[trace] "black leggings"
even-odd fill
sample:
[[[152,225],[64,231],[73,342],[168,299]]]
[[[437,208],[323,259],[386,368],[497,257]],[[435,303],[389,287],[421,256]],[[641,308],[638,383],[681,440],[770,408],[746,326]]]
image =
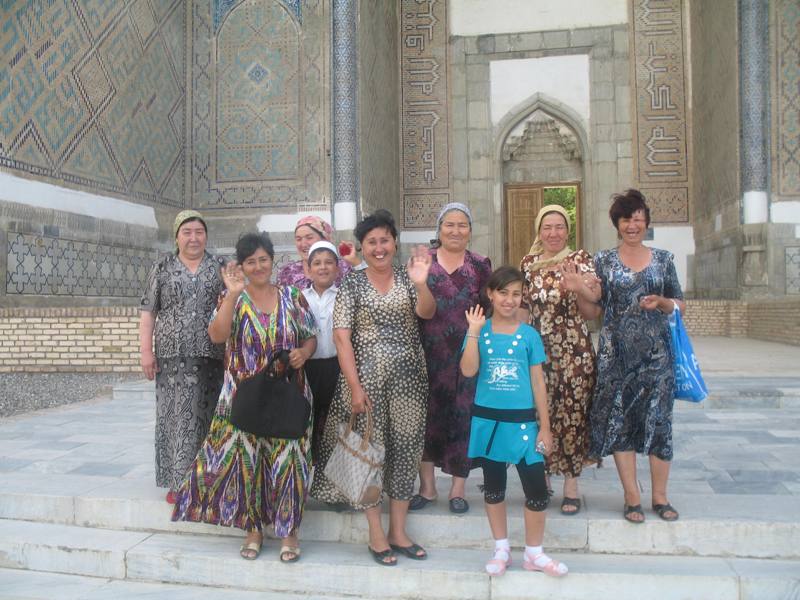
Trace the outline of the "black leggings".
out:
[[[530,510],[540,512],[545,510],[549,502],[549,497],[545,477],[544,463],[539,461],[529,466],[524,459],[516,466],[526,499],[525,507]],[[483,457],[481,461],[484,477],[483,489],[485,502],[489,504],[496,504],[504,501],[507,482],[507,470],[506,463],[494,461]]]

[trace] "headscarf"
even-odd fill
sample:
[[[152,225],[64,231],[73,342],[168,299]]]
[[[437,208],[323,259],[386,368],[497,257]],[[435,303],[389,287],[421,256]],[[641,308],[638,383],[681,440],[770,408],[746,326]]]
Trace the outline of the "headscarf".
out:
[[[562,206],[554,204],[542,206],[535,219],[535,227],[536,237],[529,251],[530,255],[541,255],[544,249],[543,244],[539,236],[539,232],[542,220],[547,215],[553,213],[557,213],[563,216],[566,222],[568,236],[570,231],[570,219],[568,213]],[[566,244],[564,248],[552,258],[544,259],[538,259],[529,266],[530,271],[538,270],[552,266],[561,263],[567,255],[571,253],[572,249]]]
[[[472,216],[469,208],[462,203],[456,202],[452,202],[445,205],[441,210],[437,218],[437,231],[441,226],[446,214],[454,210],[458,210],[466,215],[468,219],[470,227],[472,226]]]
[[[177,238],[177,235],[180,228],[184,223],[190,220],[195,219],[199,220],[207,231],[207,226],[204,218],[200,212],[189,208],[188,210],[184,210],[178,213],[174,221],[173,230],[174,238]]]
[[[441,247],[441,241],[439,238],[439,232],[444,219],[445,215],[453,210],[457,210],[465,214],[468,220],[471,229],[473,220],[470,209],[465,204],[457,202],[452,202],[447,204],[441,209],[437,218],[436,238],[431,240],[430,243],[431,247],[436,248]]]
[[[333,236],[333,230],[330,224],[329,224],[320,217],[313,215],[309,215],[299,219],[296,224],[294,232],[296,232],[299,227],[306,226],[312,229],[316,233],[321,236],[323,240],[331,241]]]
[[[316,241],[309,249],[308,254],[308,261],[310,265],[312,257],[315,252],[319,250],[327,250],[333,253],[336,258],[339,259],[339,254],[334,244],[326,240]]]

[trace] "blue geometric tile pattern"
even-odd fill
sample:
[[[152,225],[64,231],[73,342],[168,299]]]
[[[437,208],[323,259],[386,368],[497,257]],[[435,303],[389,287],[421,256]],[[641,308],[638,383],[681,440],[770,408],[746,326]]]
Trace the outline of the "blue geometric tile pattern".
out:
[[[228,14],[242,0],[212,0],[212,10],[214,26],[214,31],[218,32],[221,25]],[[280,0],[293,15],[298,22],[302,24],[302,0]]]
[[[152,1],[140,0],[3,0],[0,27],[0,167],[57,183],[64,183],[93,192],[109,192],[169,206],[183,206],[184,202],[185,15],[184,0],[158,0],[155,13]]]
[[[217,33],[217,59],[215,67],[216,101],[216,181],[225,183],[296,179],[301,171],[298,164],[301,126],[300,41],[299,29],[281,4],[272,0],[258,2],[246,2],[239,5],[228,15]]]
[[[6,294],[85,296],[138,297],[144,287],[149,270],[158,253],[154,250],[142,248],[94,243],[67,239],[9,232],[7,246]]]
[[[329,41],[330,21],[326,0],[303,0],[302,27],[299,21],[300,2],[273,0],[251,0],[229,3],[224,0],[188,0],[191,4],[189,29],[191,33],[191,114],[189,125],[191,204],[202,209],[211,209],[244,206],[288,210],[326,208],[330,173],[327,110],[330,100],[326,83],[330,69],[325,50]]]

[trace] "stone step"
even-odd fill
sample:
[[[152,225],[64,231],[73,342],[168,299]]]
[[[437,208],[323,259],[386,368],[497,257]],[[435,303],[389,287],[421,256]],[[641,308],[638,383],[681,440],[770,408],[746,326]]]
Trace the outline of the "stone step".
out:
[[[144,379],[140,380],[121,382],[113,386],[112,397],[115,400],[132,401],[145,400],[155,400],[155,382]]]
[[[681,519],[673,524],[662,521],[648,509],[644,525],[632,525],[622,519],[618,494],[597,494],[584,497],[584,508],[578,516],[560,515],[557,501],[548,509],[545,545],[553,550],[600,553],[800,559],[800,523],[796,515],[796,498],[792,496],[672,495],[672,501],[681,511]],[[94,482],[94,489],[82,490],[75,486],[60,492],[64,476],[54,475],[49,479],[54,491],[50,493],[30,493],[37,482],[32,475],[17,474],[0,492],[0,518],[134,532],[190,533],[217,536],[240,535],[237,530],[205,524],[170,521],[171,507],[163,501],[163,491],[137,480],[120,480],[109,483]],[[408,520],[409,534],[425,546],[441,548],[489,548],[491,536],[480,498],[471,496],[472,510],[464,515],[452,515],[442,501],[410,514]],[[367,539],[366,521],[361,513],[336,512],[312,500],[307,505],[300,534],[303,540],[364,544]],[[522,545],[523,515],[521,490],[511,487],[508,493],[510,538],[513,544]],[[763,511],[765,504],[771,508],[769,514]]]
[[[167,598],[171,600],[220,600],[221,589],[216,587],[181,584],[155,583],[43,572],[15,569],[0,569],[0,600],[52,600],[56,597],[60,600],[161,600]],[[263,592],[225,588],[222,592],[225,600],[264,600]],[[342,596],[312,594],[300,597],[304,600],[349,600]],[[273,593],[269,595],[269,600],[293,600],[299,597],[297,593]],[[54,595],[56,588],[58,593]]]
[[[268,541],[258,561],[244,561],[237,555],[241,537],[136,533],[6,520],[0,520],[0,568],[73,574],[132,582],[178,584],[311,596],[355,596],[363,598],[460,600],[502,598],[565,598],[576,600],[604,597],[613,592],[615,600],[702,598],[706,600],[788,598],[800,589],[800,562],[794,561],[692,557],[658,557],[634,555],[555,554],[572,569],[568,577],[557,579],[520,569],[521,551],[514,550],[515,565],[501,578],[491,579],[482,572],[487,553],[484,549],[431,549],[428,561],[401,559],[396,567],[387,568],[373,563],[364,545],[324,542],[304,542],[302,560],[287,566],[278,561],[278,541]]]

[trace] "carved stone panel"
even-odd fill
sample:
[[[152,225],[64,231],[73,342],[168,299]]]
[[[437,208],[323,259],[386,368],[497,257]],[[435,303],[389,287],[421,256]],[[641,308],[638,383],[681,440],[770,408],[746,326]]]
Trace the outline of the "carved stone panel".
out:
[[[404,201],[404,227],[420,227],[425,218],[421,219],[410,208],[430,205],[430,191],[437,190],[435,197],[444,204],[449,198],[450,179],[449,166],[448,113],[447,6],[446,0],[401,0],[401,87],[402,91],[401,114],[401,172]],[[425,198],[415,199],[415,194],[422,194]]]
[[[688,222],[689,215],[688,126],[687,119],[685,58],[681,0],[631,0],[633,26],[631,34],[634,77],[635,124],[634,128],[636,173],[637,185],[648,190],[653,222]]]
[[[779,0],[774,3],[775,17],[775,53],[773,62],[775,73],[773,124],[774,153],[773,157],[775,188],[779,195],[800,195],[800,34],[800,4],[795,0]]]

